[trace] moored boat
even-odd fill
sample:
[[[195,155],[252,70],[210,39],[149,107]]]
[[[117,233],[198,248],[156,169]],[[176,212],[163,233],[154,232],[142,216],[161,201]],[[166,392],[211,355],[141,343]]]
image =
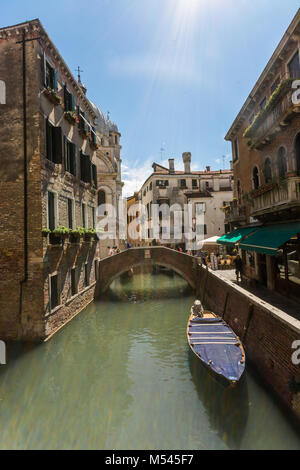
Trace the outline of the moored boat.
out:
[[[240,339],[226,323],[223,319],[212,312],[203,310],[202,316],[197,316],[193,305],[187,326],[187,337],[189,345],[191,349],[205,367],[207,367],[214,376],[223,380],[228,384],[236,385],[240,380],[245,370],[245,352]]]

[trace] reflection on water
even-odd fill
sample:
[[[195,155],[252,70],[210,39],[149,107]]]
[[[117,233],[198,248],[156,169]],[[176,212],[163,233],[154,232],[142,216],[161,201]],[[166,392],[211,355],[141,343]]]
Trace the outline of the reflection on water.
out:
[[[189,350],[186,338],[186,324],[194,297],[185,282],[177,276],[155,275],[146,274],[115,281],[107,298],[92,304],[47,343],[36,347],[18,344],[11,353],[8,366],[0,368],[0,425],[1,431],[0,448],[33,449],[188,449],[300,449],[299,437],[277,406],[260,385],[247,372],[244,382],[236,389],[226,389],[207,374]]]

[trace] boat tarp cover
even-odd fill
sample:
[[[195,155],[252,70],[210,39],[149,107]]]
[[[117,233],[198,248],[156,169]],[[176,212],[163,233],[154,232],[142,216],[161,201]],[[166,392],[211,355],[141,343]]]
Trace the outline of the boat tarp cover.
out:
[[[243,227],[235,230],[231,232],[226,234],[217,240],[217,243],[220,244],[231,246],[233,246],[237,243],[243,238],[248,235],[252,232],[257,230],[257,227]]]
[[[256,232],[252,234],[240,243],[239,247],[245,250],[258,252],[271,255],[276,255],[278,248],[293,237],[300,233],[300,222],[296,222],[292,223],[289,223],[266,226],[259,228]]]
[[[188,329],[191,347],[204,363],[212,369],[218,374],[223,376],[232,381],[239,380],[245,368],[245,364],[240,362],[243,357],[242,352],[239,346],[239,341],[234,333],[225,322],[213,323],[204,324],[191,322]],[[219,343],[231,343],[229,344],[217,344]],[[194,344],[196,343],[206,343],[204,344]]]

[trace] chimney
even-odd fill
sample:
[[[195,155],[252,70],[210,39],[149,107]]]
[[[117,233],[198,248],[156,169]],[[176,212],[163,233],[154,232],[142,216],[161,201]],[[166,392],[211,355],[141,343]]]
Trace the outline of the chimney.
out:
[[[175,171],[174,162],[174,158],[169,158],[169,169],[170,173],[174,173]]]
[[[183,160],[184,164],[184,172],[187,174],[191,173],[191,166],[190,168],[191,160],[191,153],[189,152],[184,152],[182,155]]]
[[[206,166],[206,172],[210,172],[211,168],[210,166]]]

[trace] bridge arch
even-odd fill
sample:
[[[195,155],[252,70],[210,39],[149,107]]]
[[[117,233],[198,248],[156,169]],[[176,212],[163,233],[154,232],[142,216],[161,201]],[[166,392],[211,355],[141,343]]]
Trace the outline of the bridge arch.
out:
[[[162,266],[171,269],[183,278],[195,290],[197,286],[198,263],[194,257],[165,247],[143,247],[141,248],[132,248],[113,256],[102,259],[99,263],[99,273],[97,283],[95,296],[98,297],[107,290],[112,282],[121,275],[134,267],[147,264]]]

